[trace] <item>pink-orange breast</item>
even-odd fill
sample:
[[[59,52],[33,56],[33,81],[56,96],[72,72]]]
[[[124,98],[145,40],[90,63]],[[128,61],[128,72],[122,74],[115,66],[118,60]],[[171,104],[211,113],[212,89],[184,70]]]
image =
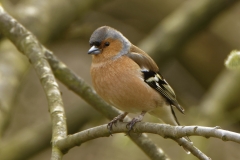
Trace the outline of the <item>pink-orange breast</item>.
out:
[[[91,73],[93,85],[97,93],[106,101],[112,105],[123,111],[132,113],[144,111],[149,111],[157,107],[163,105],[164,101],[160,94],[153,89],[144,82],[141,71],[138,65],[133,61],[127,57],[123,56],[113,61],[109,61],[95,64],[93,63],[91,67]]]

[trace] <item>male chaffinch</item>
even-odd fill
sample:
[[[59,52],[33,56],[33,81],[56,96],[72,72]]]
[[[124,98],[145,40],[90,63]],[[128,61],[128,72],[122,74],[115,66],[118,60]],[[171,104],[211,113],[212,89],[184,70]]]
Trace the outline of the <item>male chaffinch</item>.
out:
[[[129,112],[132,113],[141,112],[141,114],[130,121],[127,125],[130,131],[136,122],[140,122],[143,118],[143,117],[147,112],[159,118],[166,123],[172,125],[180,125],[175,114],[173,107],[176,107],[182,114],[185,110],[181,107],[176,99],[176,96],[173,90],[167,82],[159,72],[159,68],[150,56],[134,45],[118,31],[108,26],[104,26],[95,30],[91,36],[89,41],[91,47],[87,53],[92,55],[91,74],[93,86],[98,94],[107,102],[112,105],[125,112],[115,118],[107,125],[111,132],[112,125],[118,121],[122,121]]]

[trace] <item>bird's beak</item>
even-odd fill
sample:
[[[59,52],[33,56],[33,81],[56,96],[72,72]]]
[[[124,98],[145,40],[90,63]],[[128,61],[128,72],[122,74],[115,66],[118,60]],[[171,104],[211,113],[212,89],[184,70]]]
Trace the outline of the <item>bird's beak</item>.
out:
[[[101,49],[100,49],[97,47],[93,45],[90,49],[89,48],[88,54],[97,54],[101,53]]]

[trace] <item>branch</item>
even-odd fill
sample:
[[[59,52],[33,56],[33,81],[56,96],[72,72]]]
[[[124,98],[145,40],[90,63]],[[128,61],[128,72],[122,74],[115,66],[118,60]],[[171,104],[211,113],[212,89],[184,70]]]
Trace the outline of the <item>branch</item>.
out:
[[[104,115],[106,117],[111,120],[112,119],[118,115],[122,113],[121,112],[115,108],[111,106],[101,99],[95,92],[84,80],[79,77],[72,71],[63,63],[56,58],[50,51],[46,50],[45,54],[49,62],[56,77],[65,85],[71,90],[77,94],[98,111]],[[164,160],[168,159],[166,154],[148,138],[146,134],[141,134],[143,135],[131,135],[130,137],[142,150],[147,155],[153,160]],[[129,117],[124,118],[128,121],[130,121]]]
[[[198,149],[194,147],[192,143],[180,137],[198,135],[196,136],[201,136],[209,138],[209,137],[213,137],[221,139],[225,141],[231,141],[235,142],[240,143],[240,134],[220,129],[219,127],[211,128],[212,127],[190,126],[174,126],[163,124],[143,122],[138,122],[134,127],[134,133],[150,133],[157,134],[165,138],[170,138],[176,141],[185,148],[187,149],[197,157],[200,159],[209,160],[209,158]],[[70,135],[66,138],[58,141],[57,146],[62,150],[68,150],[73,147],[78,146],[87,141],[102,137],[107,137],[111,135],[108,130],[106,125],[102,125],[93,128],[82,131],[72,135]],[[112,134],[119,133],[125,133],[129,131],[126,127],[126,123],[122,122],[118,122],[113,128]],[[130,137],[132,134],[130,132]]]
[[[207,156],[197,148],[194,146],[193,147],[193,142],[190,142],[184,138],[178,138],[180,139],[173,138],[173,140],[177,142],[181,147],[182,145],[185,151],[186,149],[186,151],[191,153],[199,159],[202,160],[211,160],[211,158]]]
[[[60,139],[66,137],[67,133],[65,113],[64,110],[60,92],[58,86],[47,60],[45,58],[43,49],[41,45],[35,37],[19,23],[17,21],[4,11],[1,5],[0,8],[0,29],[4,35],[10,39],[15,45],[18,49],[20,51],[26,55],[34,68],[41,82],[48,100],[49,109],[52,121],[52,143],[53,141],[52,155],[53,159],[61,159],[62,154],[55,146],[55,142]]]

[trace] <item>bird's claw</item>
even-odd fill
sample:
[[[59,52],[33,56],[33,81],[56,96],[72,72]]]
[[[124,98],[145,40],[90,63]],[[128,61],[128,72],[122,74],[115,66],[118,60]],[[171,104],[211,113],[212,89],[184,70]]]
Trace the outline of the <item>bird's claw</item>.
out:
[[[116,127],[116,123],[119,121],[121,121],[122,122],[125,117],[125,116],[129,113],[125,112],[121,114],[116,117],[107,124],[107,129],[108,129],[111,136],[112,136],[112,128],[114,124]]]
[[[144,114],[145,116],[146,111],[142,111],[142,113],[136,117],[131,120],[126,126],[126,127],[128,130],[128,134],[129,134],[131,130],[132,130],[134,126],[137,122],[141,122],[143,118]]]
[[[141,121],[143,119],[140,119],[136,117],[134,118],[128,123],[127,123],[126,127],[128,130],[128,134],[126,135],[129,135],[131,130],[133,130],[133,128],[136,123]]]
[[[116,117],[114,119],[110,121],[107,125],[107,129],[108,129],[111,136],[112,136],[112,128],[114,124],[116,127],[116,123],[120,120],[118,119],[120,118]]]

